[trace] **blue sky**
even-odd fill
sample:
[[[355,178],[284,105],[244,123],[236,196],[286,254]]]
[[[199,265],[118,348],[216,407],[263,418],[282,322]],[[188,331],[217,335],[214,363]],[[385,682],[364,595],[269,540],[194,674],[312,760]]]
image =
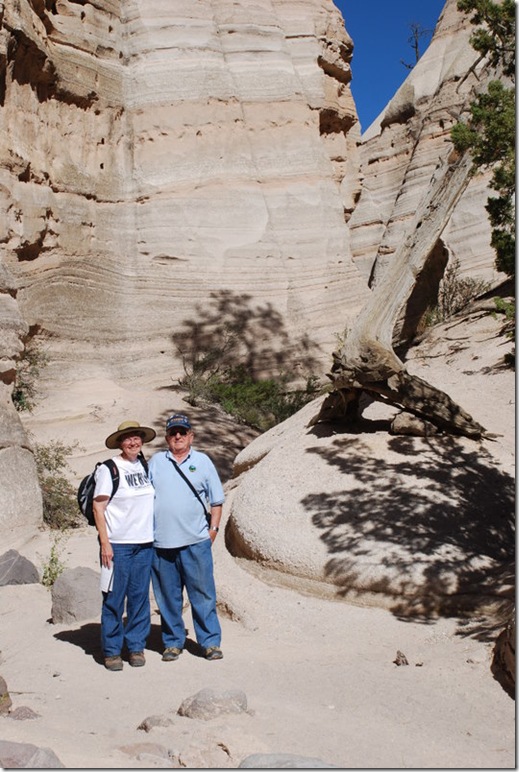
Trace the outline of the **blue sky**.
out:
[[[361,131],[365,131],[381,111],[410,72],[401,62],[412,63],[414,59],[414,52],[408,39],[411,35],[411,23],[419,24],[422,29],[431,31],[428,35],[421,38],[420,47],[422,53],[426,48],[446,0],[334,0],[345,21],[345,26],[354,43],[351,87],[361,125]]]

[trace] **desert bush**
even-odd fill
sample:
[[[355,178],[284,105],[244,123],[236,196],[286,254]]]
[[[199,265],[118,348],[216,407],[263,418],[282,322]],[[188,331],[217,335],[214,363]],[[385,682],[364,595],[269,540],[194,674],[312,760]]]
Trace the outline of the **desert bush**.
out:
[[[464,308],[476,297],[489,289],[489,283],[479,278],[473,277],[460,277],[460,263],[456,258],[446,269],[439,288],[437,303],[430,306],[424,317],[423,326],[429,326],[446,321]]]
[[[283,375],[278,378],[254,379],[241,367],[227,373],[224,379],[213,377],[209,379],[206,385],[210,401],[219,404],[224,411],[246,424],[261,431],[266,431],[295,413],[320,393],[316,376],[307,377],[305,388],[289,388],[289,378]]]
[[[61,531],[55,534],[48,559],[43,563],[42,570],[42,578],[41,583],[48,588],[52,587],[56,580],[66,568],[65,563],[61,561],[60,553],[64,545],[63,543],[68,537],[68,533]]]
[[[304,388],[290,388],[290,378],[285,375],[262,379],[252,377],[243,365],[216,373],[212,372],[206,376],[203,372],[193,373],[180,381],[180,385],[188,390],[186,401],[191,405],[208,404],[216,404],[239,421],[260,431],[266,431],[295,413],[320,393],[317,376],[308,376]]]
[[[516,327],[515,320],[516,314],[515,299],[507,299],[498,297],[494,299],[497,313],[504,315],[504,323],[501,331],[507,338],[515,340],[515,331]],[[505,354],[504,359],[505,364],[511,367],[515,367],[515,345],[514,348],[511,352]]]
[[[34,337],[27,343],[23,352],[18,362],[17,371],[12,394],[12,400],[17,411],[21,412],[26,411],[32,411],[35,406],[38,394],[37,383],[41,370],[48,364],[48,356],[42,347],[42,340]]]
[[[52,441],[47,444],[36,444],[34,453],[43,503],[43,517],[44,523],[53,529],[61,530],[78,527],[82,522],[82,517],[78,507],[75,488],[65,474],[69,468],[67,457],[78,447],[77,443],[73,445],[66,445],[59,441]]]
[[[269,303],[255,305],[252,296],[223,290],[211,293],[207,300],[195,307],[193,317],[185,319],[182,326],[171,336],[183,364],[184,374],[177,382],[179,386],[187,391],[186,401],[192,405],[215,404],[238,420],[262,431],[281,421],[298,410],[318,393],[317,378],[312,375],[319,361],[316,356],[319,347],[305,335],[299,340],[292,340],[286,331],[282,315]]]

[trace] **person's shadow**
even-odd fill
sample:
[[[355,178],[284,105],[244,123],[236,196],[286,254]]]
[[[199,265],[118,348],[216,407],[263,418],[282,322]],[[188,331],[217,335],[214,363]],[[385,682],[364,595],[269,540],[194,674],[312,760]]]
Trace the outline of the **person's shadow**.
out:
[[[55,639],[69,643],[83,649],[85,655],[93,657],[96,662],[100,664],[104,664],[104,658],[101,646],[101,626],[99,622],[89,622],[76,629],[60,631],[54,635]],[[162,654],[164,647],[162,640],[161,629],[161,625],[152,623],[150,633],[147,640],[146,646],[146,650],[155,652]],[[185,644],[185,650],[194,656],[204,658],[204,652],[197,642],[187,636]]]
[[[103,664],[104,660],[101,645],[101,625],[97,622],[93,623],[91,622],[85,624],[78,628],[73,630],[66,630],[59,632],[54,635],[55,639],[69,643],[82,648],[87,656],[92,656],[96,662]]]

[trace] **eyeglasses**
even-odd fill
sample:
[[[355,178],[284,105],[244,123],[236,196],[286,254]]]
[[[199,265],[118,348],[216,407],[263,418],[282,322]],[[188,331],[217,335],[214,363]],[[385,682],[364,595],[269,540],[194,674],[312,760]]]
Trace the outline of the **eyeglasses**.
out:
[[[188,430],[184,428],[173,428],[168,431],[168,436],[175,436],[178,434],[182,436],[186,436],[188,432]]]

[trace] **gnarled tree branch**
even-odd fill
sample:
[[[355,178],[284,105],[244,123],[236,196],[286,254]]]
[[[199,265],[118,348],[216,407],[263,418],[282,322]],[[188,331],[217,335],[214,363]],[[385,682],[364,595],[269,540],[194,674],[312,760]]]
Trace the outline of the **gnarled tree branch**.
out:
[[[340,416],[345,417],[356,412],[361,392],[365,391],[374,398],[391,403],[430,421],[442,429],[472,437],[479,437],[486,431],[444,392],[415,376],[410,375],[392,347],[393,333],[396,322],[416,283],[417,278],[445,228],[454,208],[470,179],[473,158],[467,152],[453,164],[446,163],[438,168],[431,185],[416,213],[407,238],[397,250],[390,264],[348,334],[342,347],[333,354],[333,366],[329,376],[333,383],[333,391],[323,402],[320,412],[311,423]]]

